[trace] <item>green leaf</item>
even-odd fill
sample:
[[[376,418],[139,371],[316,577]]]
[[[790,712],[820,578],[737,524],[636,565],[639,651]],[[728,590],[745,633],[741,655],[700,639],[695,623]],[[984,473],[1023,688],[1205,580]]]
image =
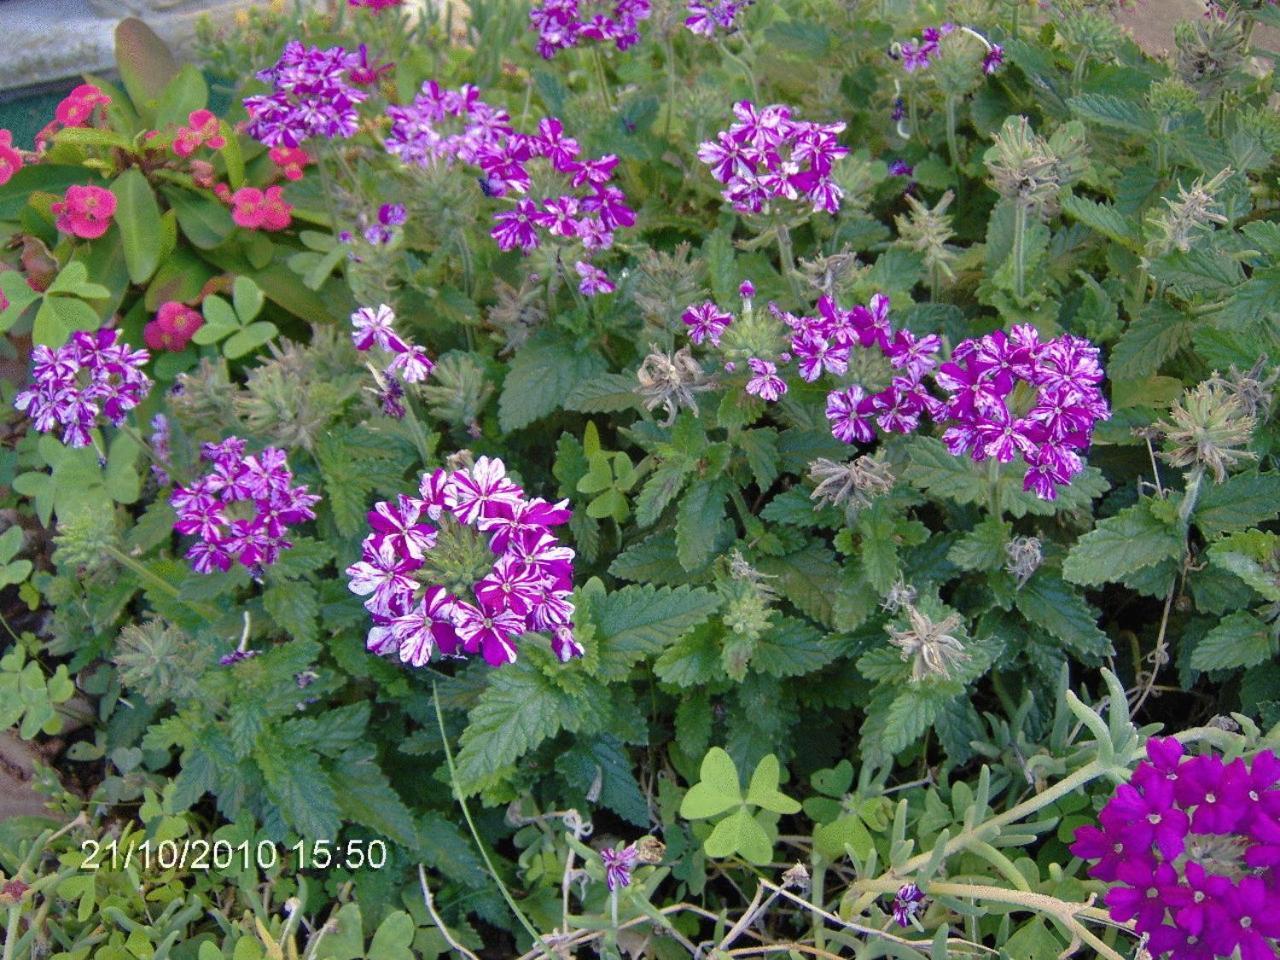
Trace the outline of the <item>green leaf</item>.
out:
[[[1268,661],[1277,655],[1277,644],[1266,624],[1251,613],[1240,611],[1228,616],[1195,645],[1191,657],[1191,665],[1194,669],[1204,671],[1243,667],[1253,667]]]
[[[403,911],[394,911],[386,917],[375,932],[368,949],[368,956],[380,960],[415,960],[415,955],[411,948],[415,932],[415,925],[409,914]]]
[[[73,296],[46,296],[41,303],[33,324],[32,339],[35,344],[57,347],[65,343],[75,331],[95,331],[102,324],[99,315],[90,305]]]
[[[860,557],[865,578],[879,594],[884,595],[897,579],[899,574],[898,552],[896,539],[897,527],[888,502],[879,498],[867,509],[859,513],[857,520],[857,526],[860,536]]]
[[[1027,620],[1045,630],[1071,648],[1074,653],[1090,662],[1098,662],[1113,653],[1113,647],[1107,635],[1097,627],[1098,614],[1079,593],[1066,584],[1061,578],[1041,570],[1014,594],[1014,604]]]
[[[753,429],[744,430],[736,436],[735,442],[745,456],[757,484],[761,491],[767,491],[778,477],[780,458],[778,447],[778,434],[776,429],[765,427]]]
[[[688,820],[705,819],[722,813],[743,802],[737,768],[729,754],[720,747],[712,747],[702,759],[699,782],[691,787],[681,802],[680,816]]]
[[[1257,525],[1274,517],[1280,512],[1280,472],[1260,473],[1252,471],[1231,476],[1223,483],[1210,486],[1201,494],[1193,514],[1193,521],[1206,537],[1212,538],[1220,534],[1240,530]]]
[[[246,276],[236,276],[233,286],[233,302],[234,310],[240,324],[245,325],[250,324],[262,309],[264,302],[264,297],[261,289],[253,280]]]
[[[314,640],[317,634],[317,619],[320,609],[315,587],[303,581],[283,581],[268,587],[263,594],[263,607],[279,627],[291,636],[306,640]]]
[[[559,408],[573,388],[602,372],[606,365],[603,359],[593,351],[580,349],[571,341],[556,334],[544,332],[536,335],[517,352],[508,369],[499,401],[499,427],[506,432],[524,427]]]
[[[753,774],[746,793],[746,799],[748,803],[779,814],[790,814],[800,811],[800,804],[792,798],[784,794],[778,789],[780,778],[780,764],[775,754],[768,754],[760,760]]]
[[[792,617],[782,617],[757,640],[750,664],[752,668],[776,677],[799,676],[814,672],[834,660],[838,652],[838,645],[827,638],[822,632],[805,621]]]
[[[947,559],[963,569],[973,571],[994,572],[1000,570],[1007,561],[1006,547],[1013,529],[1010,524],[997,518],[989,517],[975,524],[973,529],[960,537],[948,552]]]
[[[639,526],[644,527],[652,525],[681,490],[687,478],[693,471],[693,463],[683,458],[662,461],[648,478],[635,499],[636,521]]]
[[[694,484],[681,500],[677,513],[676,530],[676,558],[685,571],[694,571],[704,566],[712,557],[718,546],[728,493],[728,481],[723,478],[710,481],[704,480]]]
[[[762,572],[778,577],[776,584],[786,598],[807,616],[833,629],[837,628],[834,605],[844,583],[839,566],[830,550],[818,543],[810,543],[800,550],[781,558],[762,558],[758,564]]]
[[[1231,535],[1213,544],[1208,551],[1213,564],[1237,576],[1269,601],[1280,601],[1280,580],[1276,573],[1277,560],[1280,560],[1280,535],[1258,530],[1251,530]]]
[[[210,250],[217,247],[227,240],[236,228],[228,209],[210,195],[177,188],[164,188],[163,192],[176,214],[179,227],[190,242],[199,250]]]
[[[1114,207],[1069,194],[1062,201],[1062,209],[1067,215],[1120,244],[1132,250],[1140,249],[1141,241],[1137,226],[1132,219],[1126,216]]]
[[[960,504],[981,503],[987,500],[988,486],[985,475],[979,472],[969,459],[953,456],[941,441],[930,437],[916,435],[908,447],[909,462],[905,471],[905,478],[924,491],[938,498],[948,498]]]
[[[1153,301],[1145,306],[1139,316],[1131,323],[1113,347],[1108,366],[1108,373],[1111,378],[1121,380],[1140,379],[1155,373],[1181,350],[1190,346],[1194,325],[1190,317],[1163,301]]]
[[[1063,575],[1067,581],[1086,586],[1118,581],[1129,574],[1167,559],[1179,558],[1185,550],[1184,535],[1177,527],[1153,515],[1151,500],[1144,500],[1102,521],[1072,548],[1063,565]]]
[[[722,631],[712,623],[693,630],[671,643],[655,660],[653,670],[656,676],[665,683],[687,688],[706,684],[722,676],[723,668],[721,664],[722,642]]]
[[[165,87],[159,99],[156,114],[156,127],[160,129],[171,126],[186,126],[190,113],[204,108],[208,105],[209,91],[203,75],[199,69],[189,63],[182,66]]]
[[[253,754],[265,781],[267,795],[285,822],[302,836],[313,839],[327,839],[336,837],[340,824],[334,790],[313,752],[289,748],[274,734],[265,730],[258,738]]]
[[[153,275],[159,264],[162,244],[162,235],[160,211],[154,194],[146,178],[138,168],[132,166],[119,176],[112,185],[111,189],[117,200],[115,222],[119,227],[125,260],[133,284],[143,284]]]
[[[278,329],[275,324],[268,321],[260,321],[251,324],[230,336],[222,346],[223,353],[229,359],[237,359],[261,347],[277,335]]]
[[[1142,136],[1148,136],[1153,132],[1154,122],[1151,113],[1133,99],[1100,94],[1086,94],[1070,98],[1067,103],[1076,116],[1095,124]]]
[[[615,373],[604,373],[575,385],[564,399],[564,409],[587,413],[614,413],[638,407],[639,399],[636,392],[637,382],[634,375]]]
[[[468,723],[461,737],[456,763],[459,790],[465,795],[476,793],[497,779],[522,756],[567,726],[576,726],[584,705],[551,682],[530,660],[522,659],[490,674],[488,682],[468,716]]]
[[[763,866],[772,860],[773,849],[767,833],[755,818],[746,809],[740,809],[717,824],[702,846],[707,856],[722,859],[738,854],[751,863]]]
[[[685,586],[656,588],[650,585],[630,585],[597,598],[591,606],[603,666],[615,673],[644,657],[657,654],[678,637],[710,617],[719,607],[719,598],[709,590]]]
[[[88,266],[79,260],[71,260],[62,268],[47,289],[46,293],[51,294],[61,293],[74,295],[86,299],[100,299],[109,296],[109,291],[102,285],[88,281]]]
[[[414,824],[413,814],[391,785],[387,777],[370,752],[368,756],[355,755],[349,755],[334,765],[329,773],[336,792],[338,808],[343,818],[373,829],[404,847],[414,851],[418,846],[418,839]]]
[[[850,847],[857,858],[864,859],[870,855],[873,845],[872,837],[860,818],[855,813],[849,813],[838,818],[829,824],[815,826],[813,835],[815,848],[830,860],[837,860],[846,855],[845,846]]]
[[[116,63],[129,98],[140,112],[149,112],[169,84],[179,74],[179,67],[170,50],[156,33],[142,21],[133,16],[120,21],[115,30],[115,45]]]

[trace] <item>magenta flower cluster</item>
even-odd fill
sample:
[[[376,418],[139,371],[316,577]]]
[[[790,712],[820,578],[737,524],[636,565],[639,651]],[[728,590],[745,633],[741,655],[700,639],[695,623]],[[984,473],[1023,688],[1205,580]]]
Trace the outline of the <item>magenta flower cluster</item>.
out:
[[[456,159],[468,164],[476,164],[481,150],[498,144],[513,132],[508,113],[481,101],[479,89],[469,84],[455,90],[442,88],[435,80],[425,81],[411,104],[389,106],[386,112],[392,123],[385,141],[386,151],[408,165],[431,166],[441,162],[450,163]]]
[[[205,443],[200,457],[212,465],[212,470],[188,487],[176,487],[169,500],[177,515],[174,530],[198,538],[185,554],[197,572],[227,571],[237,561],[255,573],[277,561],[282,551],[293,545],[286,537],[290,526],[316,518],[312,508],[321,498],[308,492],[306,484],[294,486],[284,451],[269,446],[256,455],[246,455],[246,442],[233,436],[216,443]]]
[[[40,344],[32,349],[32,385],[17,394],[13,405],[32,419],[34,429],[45,433],[60,431],[62,443],[74,448],[89,446],[92,432],[100,415],[116,427],[122,425],[128,412],[139,404],[149,393],[153,382],[141,371],[150,354],[119,342],[119,330],[103,329],[95,332],[76,332],[64,346],[54,349]]]
[[[507,476],[502,460],[480,457],[470,469],[437,470],[422,477],[418,497],[400,496],[396,502],[381,502],[368,514],[372,532],[364,540],[361,560],[347,568],[350,591],[362,596],[373,623],[366,646],[377,654],[397,653],[402,662],[422,667],[436,651],[445,656],[479,653],[493,667],[516,661],[516,640],[528,631],[550,631],[554,652],[563,662],[584,652],[573,635],[572,570],[573,550],[561,544],[550,528],[566,523],[571,515],[567,500],[554,504],[528,496]],[[465,589],[428,581],[434,571],[466,568],[468,541],[484,544],[484,572]]]
[[[618,50],[625,50],[639,42],[638,24],[651,16],[651,0],[539,0],[530,12],[531,27],[539,32],[538,52],[545,59],[551,59],[560,51],[574,47],[583,41],[612,41]]]
[[[352,339],[356,349],[362,352],[377,350],[390,358],[381,371],[380,398],[384,413],[397,419],[405,415],[402,383],[418,383],[426,380],[436,366],[424,348],[401,337],[394,329],[396,315],[389,306],[382,304],[375,308],[363,307],[356,310],[350,317],[353,326]]]
[[[903,42],[896,49],[895,58],[900,60],[904,70],[909,73],[927,69],[940,52],[942,39],[957,30],[956,25],[948,22],[936,27],[925,28],[919,38]],[[987,75],[994,74],[1004,62],[1004,52],[1001,45],[991,43],[983,38],[986,49],[982,63],[982,72]],[[961,29],[973,36],[980,36],[966,27]]]
[[[1085,467],[1079,452],[1088,449],[1096,422],[1110,418],[1110,409],[1100,387],[1103,378],[1098,348],[1083,339],[1066,334],[1041,343],[1036,329],[1030,325],[1015,325],[1009,335],[1001,331],[961,342],[935,374],[935,382],[950,395],[945,402],[944,419],[951,423],[942,437],[949,450],[957,456],[967,453],[977,462],[992,457],[1005,464],[1020,456],[1028,468],[1023,485],[1043,499],[1055,499],[1057,486],[1066,484]]]
[[[733,112],[739,121],[719,133],[715,140],[702,143],[697,152],[698,158],[710,167],[713,177],[725,186],[722,196],[741,212],[760,213],[773,199],[810,202],[814,211],[837,212],[843,192],[832,178],[834,162],[847,154],[849,149],[839,144],[837,137],[846,128],[844,123],[823,124],[792,119],[790,107],[776,104],[758,108],[750,101],[744,100],[734,105]]]
[[[296,147],[313,136],[329,139],[352,137],[358,129],[357,105],[367,99],[367,93],[353,85],[350,73],[362,69],[361,57],[339,46],[326,49],[304,46],[299,40],[289,40],[276,64],[258,73],[257,78],[272,86],[272,93],[247,97],[243,103],[249,116],[246,133],[268,146]]]
[[[750,5],[755,0],[688,0],[687,7],[688,15],[685,20],[685,27],[694,33],[706,37],[714,37],[721,31],[728,33],[735,29],[735,21],[739,12]]]
[[[1152,738],[1147,745],[1148,760],[1137,766],[1130,784],[1121,785],[1099,815],[1099,825],[1079,828],[1071,853],[1093,863],[1090,875],[1114,884],[1105,897],[1112,917],[1121,922],[1133,921],[1137,932],[1148,936],[1147,949],[1155,956],[1169,955],[1174,960],[1206,960],[1239,952],[1240,960],[1271,960],[1280,954],[1280,914],[1273,908],[1280,893],[1280,760],[1270,750],[1256,754],[1249,763],[1239,757],[1227,764],[1216,754],[1187,757],[1176,738]]]

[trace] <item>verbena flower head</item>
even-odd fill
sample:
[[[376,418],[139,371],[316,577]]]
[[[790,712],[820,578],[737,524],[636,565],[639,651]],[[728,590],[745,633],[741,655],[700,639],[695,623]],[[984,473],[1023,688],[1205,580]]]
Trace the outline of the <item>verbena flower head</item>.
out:
[[[605,868],[605,878],[607,889],[612,892],[622,887],[630,886],[631,880],[631,872],[638,858],[637,848],[633,844],[625,847],[621,850],[606,848],[600,851],[601,860]]]
[[[625,50],[639,42],[638,24],[651,16],[651,0],[539,0],[530,12],[531,27],[539,32],[538,51],[543,58],[550,59],[562,50],[571,48],[586,40],[597,41],[612,41],[618,50]]]
[[[687,7],[688,15],[684,22],[687,29],[696,34],[707,37],[714,37],[720,32],[730,33],[736,29],[735,20],[739,12],[750,5],[755,0],[688,0]]]
[[[427,167],[441,162],[450,163],[456,159],[474,165],[481,150],[501,143],[512,131],[509,114],[480,100],[478,88],[467,84],[456,90],[443,89],[435,80],[425,81],[411,104],[390,106],[386,112],[392,123],[384,144],[388,152],[407,164]]]
[[[117,207],[116,196],[109,190],[98,186],[74,185],[67,188],[63,199],[52,204],[51,209],[55,216],[57,230],[84,239],[96,239],[102,236],[109,228]]]
[[[919,913],[923,911],[926,899],[923,893],[915,883],[908,883],[899,888],[895,896],[893,907],[893,918],[900,927],[908,927]]]
[[[1147,745],[1147,760],[1137,766],[1130,783],[1121,785],[1099,814],[1099,826],[1079,827],[1071,852],[1092,863],[1090,875],[1114,884],[1105,897],[1112,917],[1147,936],[1150,953],[1178,960],[1205,960],[1238,952],[1242,960],[1272,960],[1280,951],[1280,916],[1273,908],[1280,891],[1280,761],[1269,749],[1246,761],[1240,757],[1227,764],[1215,753],[1186,758],[1181,744],[1173,738],[1152,738]]]
[[[349,7],[356,8],[364,8],[372,11],[376,14],[383,10],[400,6],[404,0],[348,0]]]
[[[141,370],[149,358],[149,353],[118,342],[119,331],[105,329],[94,332],[76,332],[68,343],[56,349],[41,345],[32,349],[32,385],[15,397],[15,407],[31,417],[35,429],[40,432],[60,431],[62,443],[75,448],[87,446],[91,441],[90,431],[96,426],[100,415],[115,426],[123,424],[127,412],[137,406],[149,393],[153,382]]]
[[[353,325],[352,340],[358,351],[367,352],[376,348],[391,357],[384,370],[384,376],[396,382],[418,383],[424,381],[435,368],[435,364],[426,353],[425,349],[399,336],[394,330],[395,312],[388,306],[383,304],[376,308],[360,308],[350,316]]]
[[[694,343],[700,345],[707,339],[715,346],[719,346],[721,336],[734,320],[733,315],[721,310],[713,301],[706,301],[701,304],[691,306],[682,313],[682,321],[689,329],[689,337]]]
[[[814,211],[837,212],[843,193],[831,176],[835,161],[848,154],[848,149],[838,143],[837,137],[846,128],[844,123],[822,124],[792,119],[790,106],[776,104],[758,108],[751,101],[743,100],[732,107],[738,121],[698,148],[698,158],[710,167],[713,178],[726,186],[721,195],[741,212],[760,213],[774,200],[810,202]]]
[[[305,46],[298,40],[289,40],[275,65],[258,73],[258,78],[272,86],[272,93],[247,97],[243,102],[250,119],[245,129],[248,134],[269,147],[280,146],[296,147],[311,137],[330,139],[351,137],[358,128],[357,106],[369,95],[352,84],[348,72],[359,67],[359,57],[339,46],[326,49]]]
[[[1085,467],[1079,453],[1089,447],[1095,422],[1110,418],[1110,409],[1099,387],[1104,376],[1098,361],[1098,349],[1083,339],[1066,334],[1042,343],[1033,325],[1016,325],[1008,335],[1001,331],[961,342],[934,376],[938,385],[949,394],[942,418],[950,423],[942,438],[954,455],[968,454],[977,461],[993,457],[1003,464],[1020,457],[1028,467],[1023,487],[1043,499],[1054,500],[1058,486],[1067,484]]]
[[[200,457],[212,465],[211,471],[188,487],[177,487],[169,499],[177,515],[174,530],[198,538],[185,554],[197,572],[227,571],[237,561],[255,573],[277,561],[282,551],[293,545],[287,538],[289,526],[316,518],[312,508],[321,498],[308,492],[306,485],[294,486],[284,451],[269,446],[256,455],[247,455],[244,441],[234,436],[217,443],[204,443]]]
[[[576,261],[575,269],[581,279],[579,285],[579,292],[588,297],[592,297],[602,294],[614,292],[616,288],[605,271],[585,261]]]
[[[377,654],[397,654],[402,662],[423,667],[436,652],[450,656],[479,653],[492,667],[516,661],[518,637],[529,631],[549,631],[556,656],[564,662],[584,652],[573,636],[572,569],[573,550],[560,544],[551,529],[570,520],[568,500],[553,504],[529,496],[507,476],[503,461],[482,456],[469,468],[450,471],[439,469],[422,477],[418,497],[400,496],[395,502],[379,502],[369,514],[371,533],[364,540],[361,560],[347,568],[350,589],[363,597],[372,620],[366,647]]]

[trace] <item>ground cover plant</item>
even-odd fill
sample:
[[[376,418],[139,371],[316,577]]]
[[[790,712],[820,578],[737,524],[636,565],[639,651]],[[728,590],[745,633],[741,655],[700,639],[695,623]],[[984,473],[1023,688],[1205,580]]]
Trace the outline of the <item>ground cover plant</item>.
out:
[[[179,64],[138,20],[119,28],[120,82],[86,76],[33,145],[0,134],[0,329],[5,330],[1,707],[8,744],[27,746],[45,813],[0,821],[2,958],[761,957],[1275,957],[1280,879],[1280,491],[1274,397],[1280,342],[1280,228],[1271,5],[1225,2],[1178,26],[1168,57],[1140,51],[1103,3],[484,1],[412,13],[391,0],[316,8],[265,7],[200,37],[203,70]],[[227,116],[209,111],[209,76],[232,97]]]

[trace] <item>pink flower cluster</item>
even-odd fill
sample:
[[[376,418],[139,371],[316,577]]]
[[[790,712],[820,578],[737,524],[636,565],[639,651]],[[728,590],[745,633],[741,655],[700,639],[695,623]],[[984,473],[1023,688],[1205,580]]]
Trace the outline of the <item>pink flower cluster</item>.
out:
[[[87,126],[91,124],[98,107],[107,107],[112,99],[94,84],[80,84],[55,107],[55,118],[37,133],[35,140],[37,147],[41,147],[62,127],[72,127]]]
[[[1001,331],[961,342],[935,374],[935,382],[948,393],[942,419],[952,422],[942,437],[949,450],[957,456],[968,453],[977,461],[992,457],[1005,464],[1020,455],[1028,467],[1023,488],[1034,491],[1040,499],[1054,500],[1057,486],[1066,484],[1085,467],[1079,452],[1088,449],[1096,421],[1110,419],[1110,409],[1100,387],[1103,378],[1098,349],[1085,339],[1064,335],[1042,343],[1034,326],[1016,324],[1009,335]],[[1029,387],[1034,400],[1028,404],[1013,392],[1020,383]]]
[[[156,351],[180,352],[186,348],[195,332],[203,325],[204,319],[200,312],[178,301],[168,301],[161,304],[154,319],[146,324],[143,331],[144,340],[149,348]]]
[[[499,144],[513,132],[508,113],[479,100],[479,89],[467,84],[456,90],[443,89],[435,80],[425,81],[411,104],[390,106],[386,111],[392,125],[385,141],[386,151],[407,164],[430,166],[442,161],[450,164],[455,158],[467,164],[476,164],[481,150]]]
[[[55,350],[41,344],[32,349],[32,385],[16,395],[14,407],[31,417],[35,430],[48,433],[61,428],[63,443],[75,449],[91,444],[91,432],[100,414],[116,427],[122,425],[127,413],[141,402],[151,390],[152,382],[141,370],[150,357],[148,353],[118,342],[119,331],[103,329],[95,332],[76,332],[65,345]]]
[[[330,139],[351,137],[358,130],[358,105],[369,95],[355,86],[348,72],[362,67],[359,56],[339,46],[326,49],[304,46],[299,40],[289,40],[275,65],[258,73],[257,78],[273,86],[272,93],[247,97],[243,102],[250,119],[245,129],[247,133],[267,146],[296,147],[311,137]]]
[[[202,445],[201,458],[213,465],[211,471],[188,487],[176,487],[169,500],[177,514],[176,531],[198,537],[186,554],[196,572],[227,571],[237,561],[256,573],[277,561],[282,551],[293,545],[286,538],[289,526],[316,518],[312,508],[321,498],[307,492],[306,485],[294,486],[284,451],[269,446],[256,455],[246,455],[245,441],[233,436],[221,441]],[[251,516],[245,508],[241,504],[251,506]]]
[[[221,150],[227,143],[221,132],[221,125],[217,116],[207,109],[201,109],[189,113],[187,126],[180,127],[173,143],[173,151],[180,157],[186,158],[202,146],[215,150]]]
[[[1173,738],[1152,738],[1147,745],[1148,760],[1138,766],[1129,784],[1121,785],[1099,815],[1100,827],[1079,827],[1071,853],[1093,863],[1089,875],[1115,884],[1105,896],[1112,917],[1119,922],[1134,921],[1137,933],[1148,936],[1147,948],[1155,956],[1169,955],[1174,960],[1209,960],[1238,954],[1241,960],[1271,960],[1280,954],[1280,915],[1273,909],[1280,892],[1280,760],[1269,750],[1256,754],[1249,763],[1239,757],[1227,764],[1214,753],[1186,758],[1182,744]]]
[[[612,41],[618,50],[625,50],[639,42],[638,24],[651,16],[651,0],[538,0],[530,13],[531,26],[539,32],[538,51],[543,58],[550,59],[559,51],[577,46],[583,40]]]
[[[837,137],[846,128],[843,122],[824,124],[792,119],[790,107],[776,104],[758,108],[750,101],[744,100],[734,105],[733,112],[739,121],[717,135],[716,140],[702,143],[697,152],[698,158],[710,167],[713,178],[726,186],[721,195],[741,212],[759,213],[773,199],[810,202],[814,211],[837,212],[843,192],[831,177],[835,161],[850,152],[838,143]]]
[[[755,0],[688,0],[687,9],[689,15],[685,20],[685,27],[694,33],[706,37],[714,37],[719,31],[732,32],[735,28],[735,20],[739,12],[752,4]]]
[[[5,185],[24,164],[22,154],[13,146],[12,135],[10,130],[0,128],[0,185]]]
[[[313,161],[305,149],[298,147],[279,146],[271,148],[268,152],[269,160],[278,167],[285,178],[290,181],[296,181],[302,178],[304,174],[304,168]]]
[[[283,187],[276,185],[262,189],[246,186],[239,189],[228,197],[232,206],[232,220],[239,226],[246,229],[273,232],[287,229],[292,221],[292,207],[283,197]]]
[[[109,228],[117,208],[117,199],[111,191],[102,187],[83,185],[74,185],[67,188],[63,199],[52,204],[51,209],[56,218],[56,226],[59,231],[84,239],[96,239],[102,236]]]
[[[563,662],[584,652],[573,635],[572,570],[573,550],[560,544],[550,528],[567,522],[571,514],[567,500],[556,504],[526,497],[522,489],[508,478],[502,460],[480,457],[470,469],[437,470],[422,477],[418,497],[401,496],[394,502],[381,502],[368,514],[372,532],[364,539],[362,559],[347,569],[350,591],[362,596],[373,623],[367,638],[367,649],[379,654],[397,653],[402,662],[422,667],[436,651],[447,656],[478,653],[493,667],[517,660],[516,640],[528,631],[550,631],[554,652]],[[431,581],[442,571],[451,571],[449,585]]]

